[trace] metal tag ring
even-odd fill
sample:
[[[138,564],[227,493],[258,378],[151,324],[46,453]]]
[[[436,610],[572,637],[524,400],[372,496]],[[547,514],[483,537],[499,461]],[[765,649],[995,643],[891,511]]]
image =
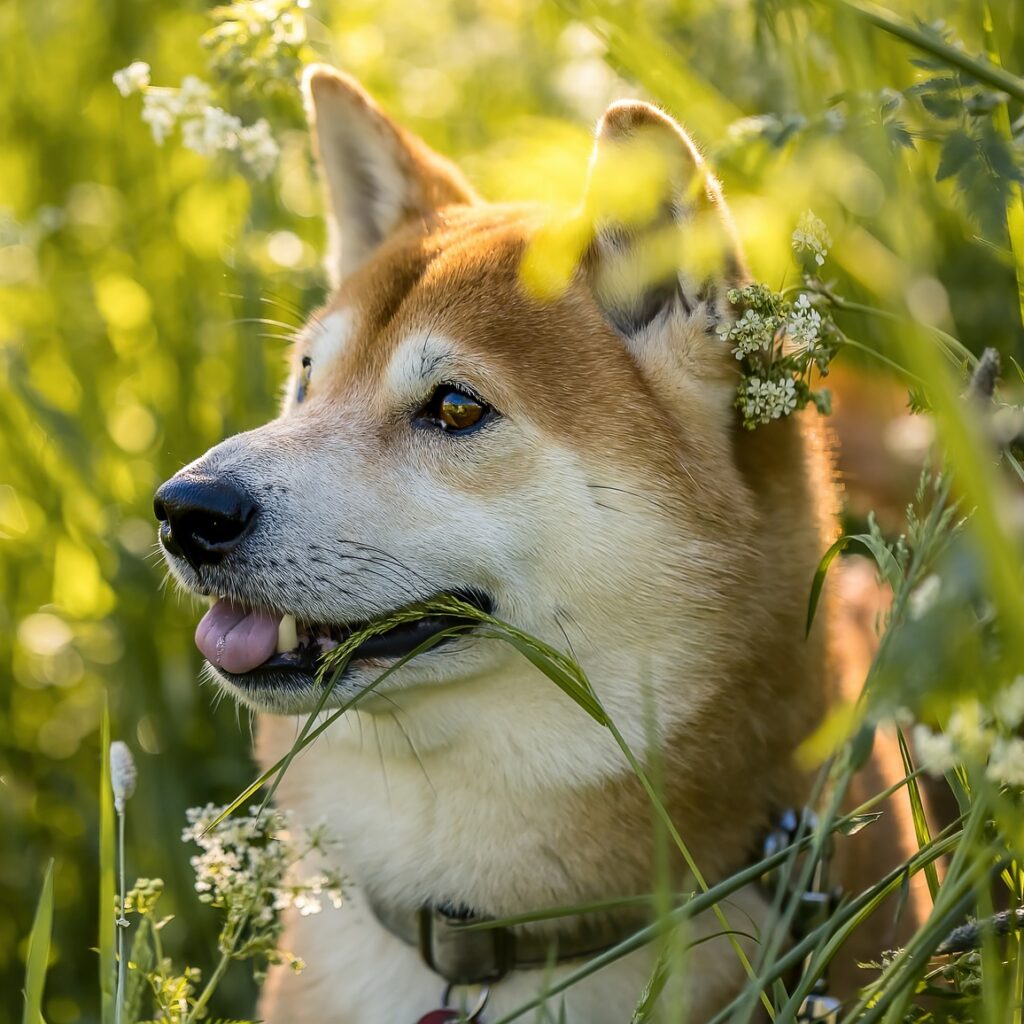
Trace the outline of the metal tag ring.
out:
[[[481,988],[477,1002],[473,1010],[466,1015],[465,1020],[470,1024],[474,1022],[479,1022],[480,1017],[487,1004],[490,992],[490,987],[484,984]],[[451,998],[453,991],[456,987],[460,987],[453,983],[450,983],[446,986],[442,1000],[442,1007],[449,1008]]]

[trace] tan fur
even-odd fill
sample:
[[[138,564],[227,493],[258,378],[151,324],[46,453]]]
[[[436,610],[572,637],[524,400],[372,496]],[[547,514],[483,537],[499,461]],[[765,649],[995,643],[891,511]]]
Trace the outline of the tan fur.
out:
[[[495,589],[500,616],[578,655],[600,698],[636,752],[658,772],[672,819],[710,882],[748,864],[777,812],[803,803],[809,782],[793,758],[845,678],[864,675],[866,636],[858,636],[850,673],[834,634],[841,617],[828,599],[809,641],[802,632],[815,564],[837,530],[827,440],[814,414],[743,432],[732,407],[738,365],[713,330],[724,284],[742,273],[738,251],[724,259],[717,293],[681,277],[688,301],[623,337],[610,325],[609,303],[635,317],[645,298],[613,283],[653,232],[685,232],[687,223],[711,210],[726,241],[732,237],[719,190],[686,135],[665,115],[643,104],[616,105],[605,119],[597,147],[651,131],[670,155],[663,204],[637,223],[604,218],[594,192],[583,205],[592,241],[576,275],[553,297],[540,297],[523,284],[522,258],[544,222],[543,212],[480,202],[454,169],[392,123],[353,81],[323,68],[306,79],[343,248],[332,266],[341,284],[294,352],[293,374],[331,331],[329,360],[314,367],[304,402],[289,399],[280,420],[221,445],[202,460],[204,470],[287,480],[289,517],[301,535],[322,525],[303,503],[303,486],[348,536],[367,538],[423,571],[476,572],[470,582]],[[298,759],[281,784],[279,801],[310,822],[324,816],[345,842],[344,865],[356,882],[352,905],[335,916],[292,921],[285,943],[310,963],[305,975],[275,977],[263,1003],[267,1019],[401,1024],[432,1008],[441,983],[367,912],[362,887],[413,906],[423,899],[456,899],[497,916],[652,890],[655,874],[654,820],[648,799],[607,734],[515,653],[484,641],[468,654],[435,655],[398,673],[387,697],[374,698]],[[507,421],[478,443],[437,446],[408,429],[408,401],[437,344],[451,376],[475,388]],[[566,994],[571,1024],[622,1024],[652,965],[648,950]],[[689,998],[694,1020],[706,1019],[743,980],[735,952],[721,939],[698,946],[692,957]],[[369,222],[337,189],[346,180],[352,146],[366,146],[395,192]],[[898,857],[907,832],[899,825],[870,831],[879,860],[858,855],[848,866],[847,889],[859,889]],[[276,606],[314,620],[332,601],[313,554],[307,599],[282,589]],[[507,1012],[544,982],[540,972],[521,972],[494,986],[492,1013]],[[265,717],[260,727],[259,758],[271,763],[294,739],[295,720]],[[763,918],[764,902],[754,892],[738,895],[728,913]],[[391,609],[365,606],[367,581],[344,605],[351,617]],[[352,216],[358,245],[344,256]],[[676,884],[693,885],[674,858]]]

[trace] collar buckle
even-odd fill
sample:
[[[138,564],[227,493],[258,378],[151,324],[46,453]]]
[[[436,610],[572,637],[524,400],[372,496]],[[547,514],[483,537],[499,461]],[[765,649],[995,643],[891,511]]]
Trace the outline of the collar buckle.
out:
[[[505,927],[469,930],[466,925],[481,922],[481,918],[454,916],[435,906],[420,907],[418,914],[418,942],[420,954],[427,965],[436,973],[454,985],[478,985],[496,982],[506,975],[515,965],[514,935]]]

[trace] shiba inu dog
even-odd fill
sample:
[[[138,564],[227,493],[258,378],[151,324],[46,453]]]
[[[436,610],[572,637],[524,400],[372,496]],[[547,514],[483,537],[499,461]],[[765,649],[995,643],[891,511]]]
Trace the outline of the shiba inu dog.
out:
[[[156,495],[161,536],[173,574],[191,592],[220,597],[198,627],[197,642],[219,684],[261,715],[259,757],[270,764],[292,745],[297,723],[316,706],[318,660],[357,626],[432,596],[454,595],[574,656],[630,748],[658,777],[664,804],[707,882],[718,881],[753,861],[777,814],[804,801],[808,782],[793,753],[819,723],[844,671],[831,641],[840,611],[825,606],[808,640],[804,633],[810,579],[833,530],[834,496],[820,424],[800,416],[744,432],[734,411],[738,364],[715,330],[731,313],[725,294],[745,274],[719,188],[686,133],[662,110],[637,101],[614,104],[601,119],[581,214],[554,230],[542,211],[484,203],[455,167],[387,117],[357,83],[328,67],[311,68],[303,83],[331,211],[333,295],[296,340],[283,410],[274,422],[224,441],[168,481]],[[447,983],[488,983],[486,1020],[497,1020],[563,980],[580,961],[636,931],[636,918],[608,913],[466,934],[458,919],[504,917],[653,892],[657,877],[652,803],[613,737],[510,645],[469,631],[404,664],[290,766],[277,801],[340,839],[352,896],[344,910],[291,921],[284,945],[308,963],[304,974],[272,976],[261,1011],[272,1023],[399,1024],[457,1019],[441,1006]],[[615,1024],[628,1020],[655,960],[649,944],[565,990],[522,1019]],[[745,971],[732,944],[712,917],[691,924],[685,990],[691,1021],[706,1020],[739,990]],[[439,617],[397,627],[362,644],[326,703],[342,704],[453,619]],[[724,911],[736,931],[753,935],[764,922],[769,902],[752,886],[731,897]],[[566,269],[556,288],[531,287],[529,274],[549,250]],[[714,269],[695,270],[686,257],[699,229],[716,241]],[[851,859],[846,887],[881,874],[887,856]],[[898,826],[869,840],[898,858]],[[695,886],[682,864],[666,869],[681,891]]]

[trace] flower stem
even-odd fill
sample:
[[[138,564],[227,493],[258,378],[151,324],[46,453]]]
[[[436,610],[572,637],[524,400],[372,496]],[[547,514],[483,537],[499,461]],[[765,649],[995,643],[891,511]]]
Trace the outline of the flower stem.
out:
[[[249,916],[247,912],[239,921],[227,949],[222,952],[221,958],[200,995],[193,1005],[189,1013],[185,1019],[184,1024],[192,1024],[199,1019],[201,1013],[205,1008],[230,964],[240,936],[245,928]]]
[[[125,931],[129,924],[125,916],[126,883],[125,878],[125,816],[124,801],[117,800],[118,830],[118,855],[119,891],[120,897],[118,918],[116,922],[117,932],[117,986],[115,1002],[115,1024],[122,1024],[126,984]]]

